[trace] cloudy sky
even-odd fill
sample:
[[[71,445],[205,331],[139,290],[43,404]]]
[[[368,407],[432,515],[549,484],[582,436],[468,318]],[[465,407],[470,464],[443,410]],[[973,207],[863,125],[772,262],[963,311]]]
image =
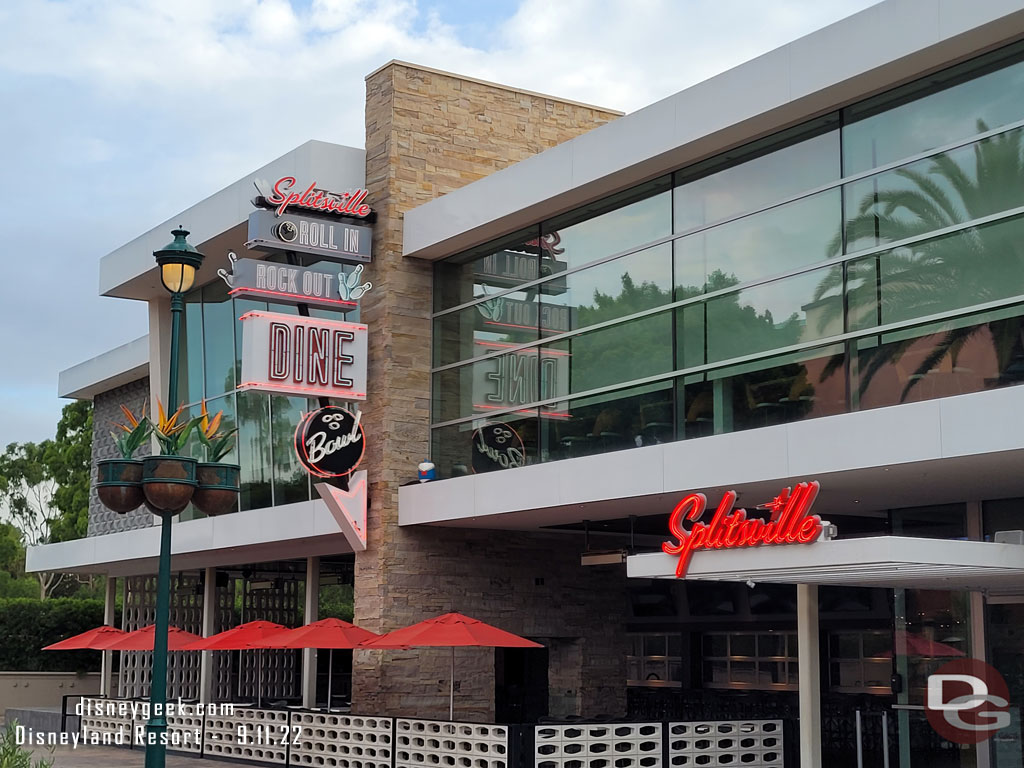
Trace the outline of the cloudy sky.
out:
[[[0,371],[0,443],[51,438],[63,402],[56,397],[57,372],[148,332],[142,303],[98,297],[98,260],[104,254],[310,138],[362,147],[364,76],[392,57],[629,112],[873,4],[873,0],[337,0],[21,0],[0,3],[0,93],[6,106],[0,124],[3,169],[0,195],[5,249],[0,290],[0,335],[5,353]]]

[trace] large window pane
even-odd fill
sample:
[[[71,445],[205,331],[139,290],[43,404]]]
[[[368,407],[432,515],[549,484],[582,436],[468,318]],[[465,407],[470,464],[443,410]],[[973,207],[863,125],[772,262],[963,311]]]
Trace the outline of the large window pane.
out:
[[[545,320],[542,333],[550,334],[589,326],[656,307],[671,301],[672,266],[671,246],[666,243],[570,274],[565,279],[563,291],[541,294],[542,316]]]
[[[871,327],[877,323],[886,324],[918,318],[1024,294],[1024,216],[966,230],[851,262],[848,266],[848,309],[851,329]]]
[[[227,287],[220,279],[203,286],[203,333],[205,352],[205,389],[207,397],[212,397],[235,389],[233,318],[232,300],[228,293]]]
[[[523,461],[526,466],[537,461],[538,426],[535,408],[531,410],[498,416],[493,419],[471,421],[431,430],[431,460],[435,463],[439,478],[457,477],[475,473],[473,461],[475,448],[479,438],[476,431],[485,425],[503,425],[514,431],[523,444]]]
[[[919,235],[1024,205],[1024,160],[1021,147],[1024,130],[1018,129],[988,139],[849,184],[845,191],[847,253]]]
[[[311,496],[308,475],[304,467],[299,463],[294,446],[294,434],[303,413],[307,412],[313,407],[306,398],[270,395],[271,433],[273,438],[272,455],[273,462],[274,504],[279,505],[308,500]]]
[[[245,391],[237,393],[237,404],[239,429],[238,440],[238,452],[241,469],[241,481],[240,504],[242,510],[262,508],[272,505],[271,477],[271,454],[269,396],[262,392]]]
[[[590,208],[579,210],[542,225],[543,235],[553,243],[553,253],[570,268],[579,266],[671,234],[672,228],[671,194],[668,177],[628,193],[632,198],[655,191],[654,195],[624,205],[614,199],[601,201]],[[617,204],[621,206],[605,212],[600,210]]]
[[[1024,310],[1018,306],[860,339],[856,343],[855,395],[859,397],[859,409],[866,409],[987,390],[1024,382]]]
[[[960,67],[947,75],[954,84],[943,90],[915,98],[916,94],[931,86],[933,78],[888,93],[849,109],[845,116],[846,124],[843,130],[844,174],[851,175],[956,141],[1024,118],[1024,63],[1018,63],[962,82],[957,82],[968,74]],[[979,62],[966,65],[978,72]],[[982,61],[982,66],[993,66]]]
[[[846,412],[845,355],[843,345],[837,345],[754,361],[709,372],[706,376],[707,387],[701,388],[695,383],[686,385],[687,406],[684,427],[687,431],[692,427],[698,435],[705,433],[709,417],[717,434],[797,421]]]
[[[181,318],[179,361],[178,392],[180,402],[195,403],[203,398],[204,388],[202,290],[196,290],[184,296],[185,306]]]
[[[838,234],[841,220],[840,190],[833,189],[733,221],[675,241],[675,267],[676,299],[682,299],[779,273],[824,260],[839,253],[841,247]]]
[[[842,333],[841,267],[837,265],[797,275],[707,300],[707,349],[708,363],[784,347]]]
[[[672,417],[672,382],[659,382],[650,385],[569,401],[564,419],[541,419],[542,443],[541,449],[544,460],[554,460],[594,454],[671,441],[674,437]]]
[[[472,415],[481,415],[526,405],[537,400],[548,399],[564,394],[568,386],[569,356],[565,350],[529,348],[439,372],[433,375],[433,423],[448,421]],[[557,406],[550,406],[548,410],[557,410]]]
[[[437,263],[434,268],[434,310],[438,311],[465,303],[503,289],[510,288],[564,268],[564,262],[558,262],[559,247],[549,239],[538,240],[538,229],[534,227]]]
[[[750,211],[756,210],[804,191],[824,185],[840,178],[839,132],[834,130],[770,152],[695,180],[688,180],[689,172],[678,174],[674,197],[674,228],[677,233],[701,227]]]
[[[535,289],[515,292],[491,299],[458,311],[435,317],[433,321],[433,358],[435,366],[445,365],[538,339],[538,325],[542,319],[539,314],[538,293]],[[551,317],[547,312],[543,318],[545,324],[557,328],[568,324],[561,313]]]
[[[544,347],[544,354],[562,354],[568,356],[568,377],[559,377],[555,396],[580,392],[630,381],[671,371],[673,363],[672,334],[672,311],[661,313],[571,337]]]

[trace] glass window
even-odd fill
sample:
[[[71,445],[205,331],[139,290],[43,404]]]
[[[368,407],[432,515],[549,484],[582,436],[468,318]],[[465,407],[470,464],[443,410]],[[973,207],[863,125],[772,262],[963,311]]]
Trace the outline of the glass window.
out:
[[[704,302],[687,305],[675,311],[676,329],[676,363],[677,369],[684,369],[705,364],[706,359],[705,350],[705,316],[707,304]]]
[[[558,333],[612,320],[671,302],[672,265],[671,246],[666,243],[567,275],[560,291],[549,291],[541,296],[541,312],[546,321],[542,333]]]
[[[562,375],[552,388],[558,395],[575,393],[626,382],[671,371],[673,363],[672,334],[672,312],[663,312],[561,340],[543,347],[543,354],[552,355],[560,352],[568,358],[567,363],[560,359],[561,368],[568,368],[568,376]]]
[[[723,368],[706,373],[706,381],[700,381],[705,375],[697,374],[684,380],[684,407],[680,418],[684,420],[684,436],[701,436],[708,433],[709,425],[718,434],[838,414],[846,411],[845,354],[843,345],[837,344]]]
[[[249,391],[237,393],[238,422],[239,426],[238,443],[239,462],[241,466],[240,503],[242,510],[264,508],[272,505],[271,476],[271,445],[269,405],[270,397],[264,393]]]
[[[205,392],[210,397],[232,391],[235,387],[234,357],[233,314],[232,300],[228,293],[228,288],[220,279],[203,286],[203,333],[205,352]]]
[[[841,198],[839,189],[830,189],[812,196],[754,214],[675,241],[675,269],[676,299],[681,300],[701,293],[714,291],[822,261],[840,252]]]
[[[542,440],[541,449],[542,460],[547,461],[608,452],[622,449],[673,441],[673,410],[671,382],[658,382],[648,385],[569,401],[557,417],[546,417],[542,412],[541,425]]]
[[[465,303],[564,269],[565,263],[559,260],[560,248],[553,238],[539,239],[536,226],[437,263],[434,268],[434,310],[438,311]]]
[[[1024,319],[1020,305],[860,339],[856,343],[853,394],[860,410],[988,390],[1024,382]]]
[[[200,401],[204,394],[202,290],[196,290],[184,296],[185,306],[181,318],[178,385],[180,402],[193,403]]]
[[[677,233],[709,225],[746,212],[759,209],[804,191],[816,188],[840,178],[839,132],[834,130],[769,152],[696,179],[692,178],[700,169],[688,170],[677,174],[677,186],[674,191],[674,226]],[[736,162],[731,152],[713,161],[716,165]],[[773,145],[794,139],[782,136],[771,139]],[[805,136],[809,129],[802,126],[799,132]],[[828,122],[835,124],[838,118],[832,117]],[[821,130],[822,126],[815,126],[810,130]]]
[[[433,357],[435,366],[450,364],[508,347],[536,340],[541,319],[539,313],[538,292],[536,288],[493,298],[458,311],[435,317],[433,321]],[[567,323],[566,312],[545,313],[543,318],[548,325],[554,324],[556,328]]]
[[[1020,245],[1024,240],[1024,215],[947,235],[849,263],[848,309],[852,327],[863,328],[903,321],[1024,294],[1024,250]]]
[[[745,289],[735,293],[709,299],[707,303],[707,357],[709,363],[807,342],[842,333],[841,266],[816,270]]]
[[[527,465],[535,463],[537,455],[538,429],[536,409],[497,416],[493,420],[466,422],[433,429],[431,433],[431,459],[435,464],[439,478],[449,478],[474,474],[485,469],[487,462],[481,462],[479,458],[474,468],[475,449],[479,441],[478,430],[485,425],[504,425],[511,429],[523,444],[523,464]]]
[[[701,373],[682,377],[676,380],[678,409],[677,413],[678,423],[677,435],[681,439],[707,436],[715,433],[714,417],[716,391],[721,397],[722,389],[709,380],[705,374]]]
[[[1017,129],[871,177],[853,182],[845,187],[845,222],[848,253],[919,235],[1024,205],[1024,161],[1021,147],[1024,130]]]
[[[564,350],[529,348],[438,372],[433,375],[433,419],[435,423],[480,414],[487,414],[562,395],[568,390],[569,356]]]
[[[669,178],[665,177],[649,185],[629,191],[623,195],[603,200],[542,225],[542,232],[559,260],[571,269],[655,240],[670,235],[672,230],[671,194],[669,187]]]
[[[919,95],[922,91],[933,88],[936,78],[927,78],[850,108],[844,114],[843,143],[844,173],[849,175],[861,172],[1020,120],[1024,115],[1020,105],[1024,99],[1024,63],[1018,63],[976,76],[980,67],[1000,66],[988,58],[953,70],[941,76],[953,84],[940,91]],[[1004,59],[1009,55],[1020,55],[1018,49],[998,52],[997,56]]]
[[[270,410],[272,445],[274,495],[274,504],[279,505],[309,500],[310,496],[310,486],[308,473],[298,460],[294,446],[295,431],[303,414],[316,407],[307,398],[270,395]]]

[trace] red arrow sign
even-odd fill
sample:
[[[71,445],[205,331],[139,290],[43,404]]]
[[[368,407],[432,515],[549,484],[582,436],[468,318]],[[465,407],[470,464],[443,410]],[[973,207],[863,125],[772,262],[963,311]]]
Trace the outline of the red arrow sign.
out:
[[[350,478],[349,491],[343,491],[326,483],[316,483],[315,487],[331,512],[354,551],[365,551],[367,547],[366,523],[367,517],[367,474],[365,470],[354,473]]]

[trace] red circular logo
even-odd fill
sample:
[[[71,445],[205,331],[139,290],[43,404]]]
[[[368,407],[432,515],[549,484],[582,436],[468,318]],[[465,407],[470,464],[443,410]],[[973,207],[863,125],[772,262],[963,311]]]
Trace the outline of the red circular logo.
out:
[[[994,667],[978,659],[964,658],[946,663],[928,677],[925,704],[927,720],[941,736],[951,742],[962,744],[976,744],[993,736],[997,731],[1010,725],[1009,693],[1006,681]]]

